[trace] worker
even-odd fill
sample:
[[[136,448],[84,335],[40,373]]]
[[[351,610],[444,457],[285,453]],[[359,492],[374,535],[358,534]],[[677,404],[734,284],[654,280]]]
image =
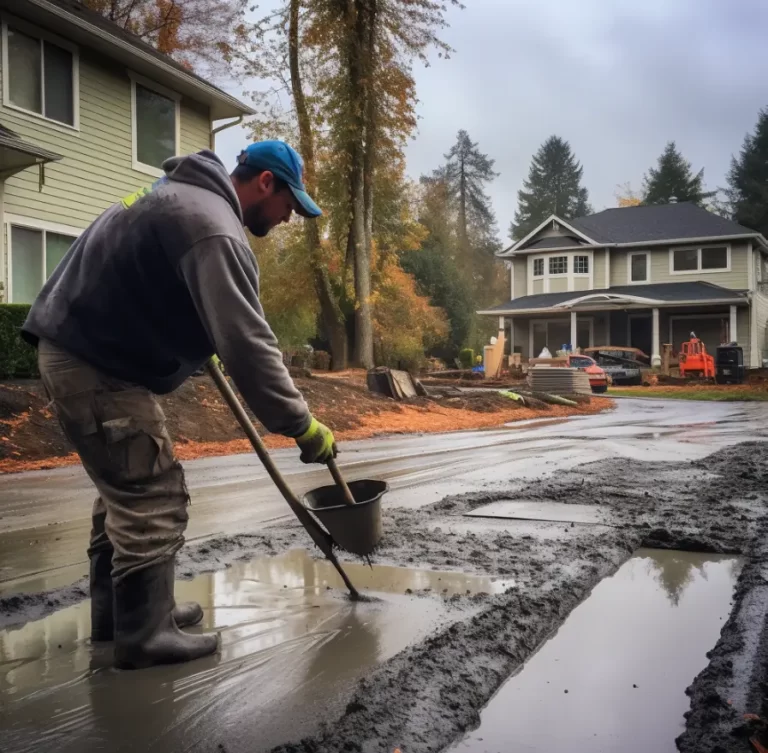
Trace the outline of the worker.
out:
[[[231,176],[212,150],[170,159],[163,164],[165,176],[106,210],[78,237],[39,294],[22,329],[23,337],[38,348],[38,362],[43,383],[61,424],[97,490],[89,549],[93,641],[114,641],[115,666],[127,669],[192,660],[218,651],[217,635],[184,633],[179,628],[199,623],[204,613],[197,603],[174,603],[174,558],[183,545],[189,499],[182,469],[174,454],[161,407],[154,395],[174,391],[216,352],[254,414],[269,431],[294,438],[305,462],[325,463],[337,453],[332,431],[314,419],[287,370],[259,300],[259,271],[243,226],[260,238],[295,213],[311,219],[322,213],[304,189],[302,158],[285,142],[267,141],[249,145],[240,155]]]

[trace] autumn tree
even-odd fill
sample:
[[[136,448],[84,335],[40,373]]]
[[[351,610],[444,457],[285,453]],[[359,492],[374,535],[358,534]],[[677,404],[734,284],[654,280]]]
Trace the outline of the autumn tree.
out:
[[[617,185],[614,194],[617,201],[617,206],[623,208],[642,205],[643,201],[642,196],[633,189],[630,182],[628,180],[625,184]]]
[[[681,202],[691,202],[700,206],[714,194],[703,191],[703,168],[697,173],[693,174],[691,163],[685,160],[677,148],[674,141],[669,141],[659,158],[655,168],[650,168],[644,179],[643,204],[667,204],[674,201]]]
[[[415,59],[426,59],[427,50],[436,47],[441,54],[449,49],[436,35],[445,25],[445,3],[432,0],[312,0],[307,38],[324,51],[323,77],[318,89],[323,94],[333,141],[337,146],[337,166],[344,171],[347,226],[346,259],[354,274],[354,362],[367,367],[373,364],[373,324],[370,300],[375,191],[378,170],[387,168],[392,153],[402,153],[404,141],[415,126],[415,95],[411,67]]]
[[[305,238],[301,225],[297,222],[275,228],[266,238],[251,238],[251,245],[260,271],[260,300],[268,320],[281,345],[296,346],[303,345],[314,336],[317,330],[318,302],[314,296],[296,296],[296,290],[312,290],[314,282],[314,272],[309,257],[305,251]]]
[[[247,20],[248,0],[82,0],[83,4],[187,67],[214,77],[226,73],[253,32],[253,27]]]
[[[733,219],[741,224],[765,235],[768,231],[768,109],[761,109],[754,132],[746,135],[738,157],[733,158],[728,176],[728,196],[733,214]]]
[[[583,169],[573,154],[569,143],[555,134],[546,140],[533,157],[528,177],[524,182],[523,189],[518,192],[518,205],[513,222],[510,228],[510,236],[514,241],[524,237],[551,215],[555,214],[564,219],[568,219],[586,215],[592,211],[588,201],[588,190],[581,185]]]
[[[431,353],[448,361],[454,360],[460,349],[469,343],[472,337],[474,321],[474,298],[471,282],[461,271],[456,261],[460,253],[453,196],[444,179],[434,174],[430,176],[422,176],[420,183],[419,221],[428,234],[419,248],[401,253],[401,264],[404,270],[412,274],[417,283],[419,293],[428,296],[433,306],[440,307],[445,311],[449,323],[445,339],[432,345]]]

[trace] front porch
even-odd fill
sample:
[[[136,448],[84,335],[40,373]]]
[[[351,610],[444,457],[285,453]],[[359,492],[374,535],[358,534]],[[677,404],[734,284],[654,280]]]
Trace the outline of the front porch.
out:
[[[720,343],[736,341],[744,350],[745,362],[753,368],[752,353],[753,328],[750,315],[751,305],[749,298],[740,291],[727,291],[729,298],[709,301],[683,301],[643,298],[633,295],[618,295],[595,291],[587,294],[558,295],[559,301],[542,300],[553,296],[529,296],[493,310],[479,313],[498,316],[499,332],[504,334],[506,355],[518,354],[522,363],[538,356],[545,346],[553,354],[569,345],[572,349],[605,346],[638,348],[649,355],[652,367],[661,367],[663,345],[670,344],[673,359],[694,331],[712,354]],[[540,303],[535,308],[530,303]],[[759,348],[755,354],[759,359]]]

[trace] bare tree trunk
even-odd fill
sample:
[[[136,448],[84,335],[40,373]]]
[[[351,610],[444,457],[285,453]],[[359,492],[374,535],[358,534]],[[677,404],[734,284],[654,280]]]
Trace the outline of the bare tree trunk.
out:
[[[367,89],[365,115],[365,133],[364,176],[365,230],[365,244],[370,259],[372,255],[373,241],[374,172],[377,143],[377,135],[375,84],[375,78],[377,71],[376,44],[377,0],[369,0],[370,5],[366,43],[366,48],[364,57],[367,62],[365,79]]]
[[[353,359],[357,366],[368,369],[373,367],[373,325],[371,305],[371,283],[370,254],[365,242],[365,191],[364,168],[365,126],[364,114],[366,90],[363,59],[366,35],[366,11],[363,0],[347,0],[348,48],[348,73],[350,108],[350,138],[349,145],[350,167],[350,208],[351,212],[349,245],[354,251],[355,292],[356,296],[355,313],[355,349]]]
[[[343,315],[333,294],[327,271],[322,259],[320,234],[317,220],[305,220],[303,224],[306,242],[316,291],[319,301],[324,328],[330,343],[333,370],[341,370],[347,367],[348,358],[347,341]],[[289,45],[289,61],[292,91],[298,119],[300,147],[304,163],[304,179],[309,192],[313,193],[317,186],[313,135],[302,84],[299,57],[299,10],[300,0],[290,0]]]

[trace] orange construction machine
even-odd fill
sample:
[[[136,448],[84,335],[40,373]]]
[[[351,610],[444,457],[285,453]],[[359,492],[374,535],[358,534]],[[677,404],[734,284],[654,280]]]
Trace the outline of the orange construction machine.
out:
[[[703,342],[697,338],[694,332],[691,332],[691,338],[689,341],[682,343],[679,355],[679,369],[681,377],[693,376],[697,376],[704,379],[710,378],[714,379],[715,375],[714,357],[708,353]]]

